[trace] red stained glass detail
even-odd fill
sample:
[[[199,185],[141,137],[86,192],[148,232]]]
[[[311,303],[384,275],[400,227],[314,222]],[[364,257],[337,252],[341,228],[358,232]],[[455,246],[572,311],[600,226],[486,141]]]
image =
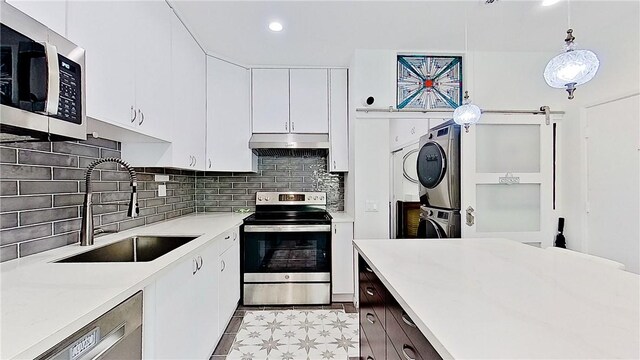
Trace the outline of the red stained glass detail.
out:
[[[433,87],[433,80],[429,79],[428,79],[426,80],[425,81],[425,87],[429,88]]]

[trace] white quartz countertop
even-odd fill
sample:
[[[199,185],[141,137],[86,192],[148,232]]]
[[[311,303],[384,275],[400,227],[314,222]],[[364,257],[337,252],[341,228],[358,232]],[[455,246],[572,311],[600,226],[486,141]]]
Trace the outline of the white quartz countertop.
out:
[[[354,222],[354,218],[346,212],[331,212],[328,214],[330,214],[332,218],[332,222]]]
[[[546,250],[503,239],[423,240],[364,240],[354,240],[357,250],[369,263],[384,284],[443,358],[470,359],[611,359],[615,358],[640,359],[640,276],[582,259],[565,259]]]
[[[82,247],[77,244],[6,262],[0,265],[1,285],[1,324],[0,359],[32,359],[149,284],[158,276],[184,258],[192,255],[217,236],[240,224],[248,214],[225,213],[221,214],[196,214],[96,238],[94,247]],[[133,235],[174,235],[178,236],[193,235],[198,238],[150,262],[126,263],[51,263],[53,261],[123,239]]]

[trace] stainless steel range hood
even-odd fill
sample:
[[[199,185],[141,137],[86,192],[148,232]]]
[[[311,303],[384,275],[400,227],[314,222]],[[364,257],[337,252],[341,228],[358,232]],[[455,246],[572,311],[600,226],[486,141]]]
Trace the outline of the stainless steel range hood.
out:
[[[253,134],[249,142],[249,146],[257,155],[266,155],[270,156],[274,155],[305,154],[326,154],[329,148],[329,136],[326,134],[269,134],[262,133],[258,134]]]

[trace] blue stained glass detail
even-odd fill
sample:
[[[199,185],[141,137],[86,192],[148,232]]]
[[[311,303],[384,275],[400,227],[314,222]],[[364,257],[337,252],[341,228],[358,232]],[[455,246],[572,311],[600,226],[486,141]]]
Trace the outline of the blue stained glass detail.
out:
[[[461,105],[463,100],[462,85],[462,58],[458,56],[401,55],[397,56],[397,108],[430,109],[444,109],[455,108]]]

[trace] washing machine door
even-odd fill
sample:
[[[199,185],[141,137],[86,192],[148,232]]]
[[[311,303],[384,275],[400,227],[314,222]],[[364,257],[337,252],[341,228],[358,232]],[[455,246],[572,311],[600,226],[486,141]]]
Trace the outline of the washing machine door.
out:
[[[442,239],[447,238],[446,234],[443,228],[438,224],[434,221],[430,219],[421,219],[418,228],[417,232],[418,238],[431,239]]]
[[[417,171],[418,179],[422,186],[428,189],[434,189],[444,178],[446,171],[446,155],[443,148],[437,142],[426,142],[419,151],[417,162]]]

